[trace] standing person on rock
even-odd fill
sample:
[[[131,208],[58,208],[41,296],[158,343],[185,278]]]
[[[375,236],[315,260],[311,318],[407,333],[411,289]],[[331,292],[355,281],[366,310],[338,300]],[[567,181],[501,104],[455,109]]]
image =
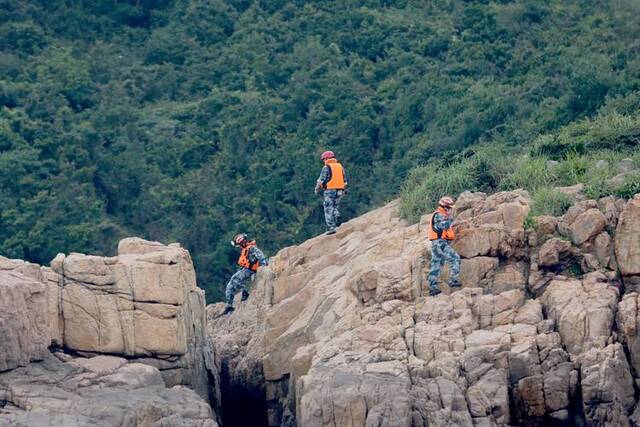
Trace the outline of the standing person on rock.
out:
[[[341,199],[346,193],[346,189],[348,182],[346,171],[342,165],[337,160],[333,151],[324,151],[320,158],[324,163],[314,191],[317,196],[323,189],[323,203],[325,220],[327,227],[326,235],[335,234],[339,223],[339,204]]]
[[[442,268],[445,263],[449,263],[450,267],[450,274],[449,285],[453,288],[459,288],[461,285],[459,281],[460,265],[460,256],[452,247],[455,236],[452,226],[453,221],[452,210],[455,201],[450,197],[445,196],[440,199],[438,209],[432,214],[428,232],[428,237],[431,242],[432,254],[430,272],[428,276],[429,284],[429,293],[431,297],[442,293],[437,284],[438,277]]]
[[[260,266],[267,266],[268,262],[264,254],[256,245],[255,240],[248,240],[247,234],[241,233],[235,236],[231,242],[233,246],[241,248],[241,253],[237,263],[241,267],[230,279],[226,286],[225,297],[227,305],[223,314],[227,314],[234,311],[233,300],[236,293],[241,290],[242,292],[242,301],[248,300],[249,294],[246,286],[247,282],[251,280]]]

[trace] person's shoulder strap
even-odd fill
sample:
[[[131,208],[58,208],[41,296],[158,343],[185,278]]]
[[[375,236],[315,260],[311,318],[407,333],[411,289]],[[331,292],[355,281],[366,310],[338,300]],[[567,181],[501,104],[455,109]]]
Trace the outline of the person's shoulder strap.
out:
[[[441,213],[436,210],[432,215],[431,220],[431,227],[433,231],[437,234],[438,239],[441,239],[443,232],[443,230],[437,230],[435,226],[435,223],[436,215],[441,216]]]

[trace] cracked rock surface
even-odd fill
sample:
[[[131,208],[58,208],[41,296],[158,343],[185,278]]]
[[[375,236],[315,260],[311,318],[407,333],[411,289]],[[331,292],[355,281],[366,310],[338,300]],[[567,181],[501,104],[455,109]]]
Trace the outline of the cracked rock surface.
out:
[[[274,426],[456,426],[639,425],[638,393],[640,356],[638,295],[636,285],[640,283],[640,214],[640,195],[629,201],[610,198],[577,202],[563,217],[537,217],[531,229],[525,229],[530,202],[527,192],[518,191],[493,194],[463,193],[456,204],[456,248],[462,257],[462,289],[452,292],[441,277],[443,294],[429,298],[427,280],[431,248],[427,238],[428,215],[413,226],[398,218],[396,202],[341,225],[336,236],[319,236],[298,246],[282,249],[257,276],[249,301],[236,301],[236,312],[222,317],[222,303],[208,306],[208,334],[215,349],[222,378],[223,420],[238,421],[224,406],[227,391],[247,389],[264,400],[263,423]]]
[[[89,359],[72,359],[64,362],[49,354],[41,361],[0,375],[0,426],[30,427],[35,426],[160,426],[217,427],[209,405],[194,392],[183,386],[166,388],[159,370],[151,366],[139,363],[127,363],[126,359],[110,356],[99,356]]]
[[[137,238],[121,240],[116,257],[102,257],[80,254],[58,255],[48,267],[0,257],[0,425],[79,425],[107,425],[111,426],[158,425],[215,426],[219,399],[219,383],[213,350],[205,335],[205,313],[204,292],[196,286],[195,274],[189,252],[176,244],[167,246]],[[55,352],[62,361],[51,357],[50,349]]]

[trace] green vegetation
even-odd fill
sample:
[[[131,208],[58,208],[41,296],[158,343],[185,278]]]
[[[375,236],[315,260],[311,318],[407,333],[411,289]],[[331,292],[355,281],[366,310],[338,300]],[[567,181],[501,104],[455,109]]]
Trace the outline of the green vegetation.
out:
[[[536,139],[530,152],[521,155],[523,148],[502,149],[495,144],[475,147],[464,152],[449,166],[428,166],[415,168],[411,173],[402,192],[401,213],[412,220],[434,208],[441,194],[458,194],[464,190],[492,192],[522,188],[531,192],[533,206],[532,215],[562,215],[571,205],[571,198],[553,188],[581,183],[585,186],[584,192],[588,197],[597,198],[610,194],[628,198],[640,191],[640,147],[638,137],[633,144],[629,143],[630,135],[640,135],[640,112],[630,117],[614,113],[575,122],[552,134],[543,135]],[[637,169],[614,179],[619,174],[618,166],[623,158],[630,158]],[[547,164],[551,161],[558,162],[552,166]]]
[[[0,0],[0,254],[46,264],[58,251],[113,254],[116,240],[130,234],[163,241],[181,241],[192,253],[200,282],[210,301],[218,299],[237,254],[225,242],[240,229],[256,237],[269,255],[282,246],[298,242],[323,230],[321,202],[311,193],[320,165],[317,155],[327,148],[335,150],[349,170],[353,187],[343,205],[345,218],[355,216],[403,192],[403,213],[412,218],[430,207],[436,193],[471,189],[492,190],[532,183],[541,188],[589,175],[567,153],[591,160],[591,150],[610,150],[611,156],[637,148],[640,77],[640,4],[635,0],[601,1],[503,0],[496,1],[432,0],[285,1],[281,0]],[[562,159],[562,171],[552,176],[538,166],[547,159]],[[630,194],[638,183],[628,182],[615,191]]]
[[[532,193],[532,214],[535,216],[543,215],[560,216],[564,214],[572,204],[570,197],[549,187],[539,187]]]
[[[595,120],[585,120],[576,122],[563,128],[557,134],[547,135],[538,138],[534,143],[533,153],[546,156],[551,159],[560,160],[573,156],[578,159],[581,157],[574,156],[601,150],[627,150],[631,148],[637,148],[640,144],[640,114],[636,114],[640,108],[636,106],[635,115],[623,115],[616,112],[602,115]],[[637,93],[635,98],[640,98]]]

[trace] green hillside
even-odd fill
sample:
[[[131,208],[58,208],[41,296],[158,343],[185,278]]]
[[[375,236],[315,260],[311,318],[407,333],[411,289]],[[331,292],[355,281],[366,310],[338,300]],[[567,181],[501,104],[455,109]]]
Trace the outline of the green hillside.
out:
[[[544,1],[380,0],[376,1],[192,0],[0,0],[0,254],[46,264],[58,251],[113,254],[117,239],[129,235],[183,243],[192,253],[200,281],[211,301],[219,298],[237,255],[227,242],[239,230],[255,236],[268,254],[320,232],[324,228],[320,201],[312,192],[320,168],[319,155],[327,147],[336,151],[351,175],[351,192],[344,202],[344,217],[352,217],[397,196],[405,182],[403,213],[412,218],[430,207],[421,196],[442,182],[433,176],[462,176],[460,188],[497,189],[515,185],[522,177],[495,167],[496,159],[517,155],[523,165],[547,156],[587,155],[591,149],[635,152],[638,148],[640,69],[640,2],[635,0],[597,1]],[[572,130],[604,122],[613,133],[609,146],[572,146]],[[556,175],[537,187],[571,180]],[[562,144],[559,154],[547,148]]]

